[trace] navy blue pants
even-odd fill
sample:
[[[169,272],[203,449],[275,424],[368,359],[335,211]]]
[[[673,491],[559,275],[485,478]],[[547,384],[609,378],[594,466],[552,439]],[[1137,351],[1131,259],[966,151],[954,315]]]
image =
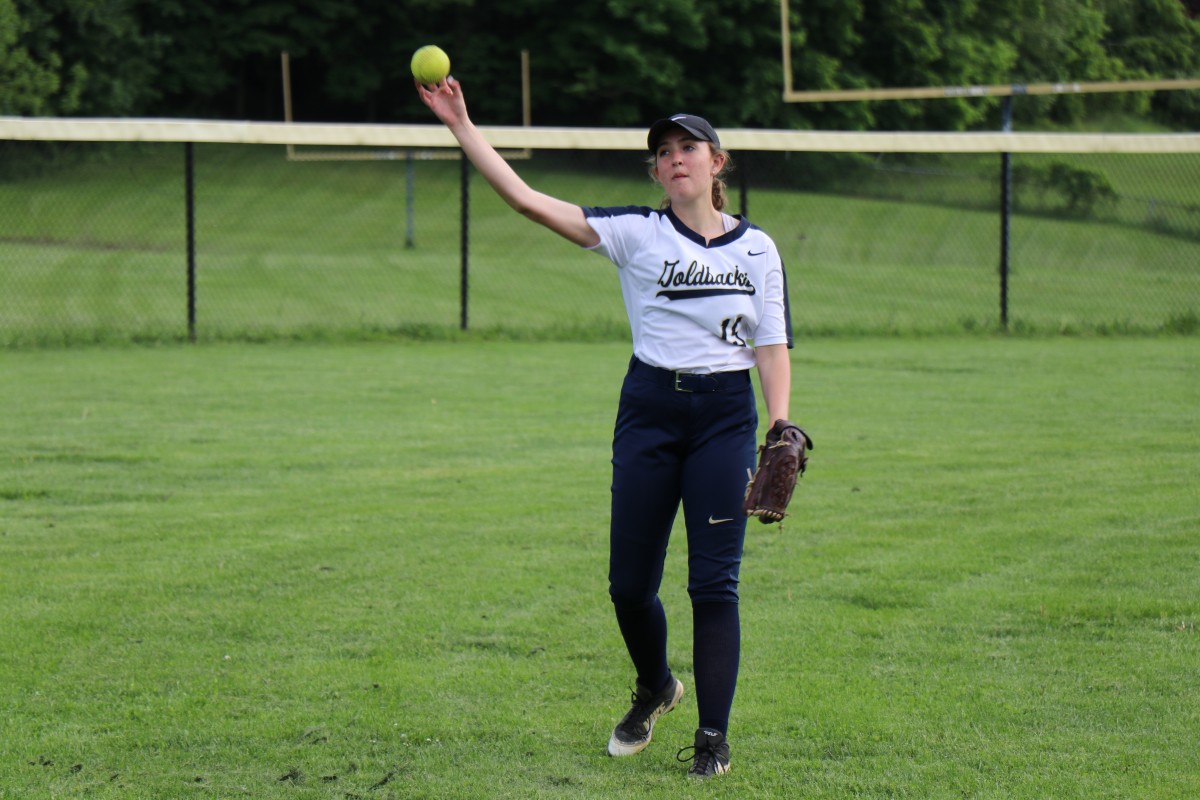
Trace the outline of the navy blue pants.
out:
[[[738,583],[746,525],[742,504],[748,471],[755,464],[757,415],[754,393],[748,372],[682,376],[647,365],[634,358],[623,383],[614,434],[609,590],[626,644],[642,685],[656,692],[672,681],[666,661],[666,617],[658,597],[671,530],[681,502],[685,517],[688,551],[688,591],[693,604],[696,690],[701,726],[726,730],[739,659]]]

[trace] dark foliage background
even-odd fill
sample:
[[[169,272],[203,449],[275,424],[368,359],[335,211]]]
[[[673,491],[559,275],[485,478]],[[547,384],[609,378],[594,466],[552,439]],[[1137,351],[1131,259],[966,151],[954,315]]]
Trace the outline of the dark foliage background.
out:
[[[466,84],[476,122],[520,124],[520,50],[530,51],[535,125],[637,126],[664,113],[684,109],[710,116],[721,126],[847,129],[952,130],[997,127],[998,100],[800,105],[782,103],[780,20],[777,0],[611,0],[575,4],[538,0],[407,0],[208,0],[0,0],[0,115],[152,116],[274,120],[282,118],[280,51],[291,55],[297,121],[426,122],[431,119],[412,93],[408,64],[413,49],[437,42],[451,54],[454,74]],[[1194,0],[1015,0],[1002,4],[972,0],[794,0],[790,3],[794,89],[1184,77],[1200,75],[1200,29]],[[1200,91],[1030,98],[1017,105],[1018,119],[1068,125],[1102,112],[1148,115],[1174,128],[1200,128]]]

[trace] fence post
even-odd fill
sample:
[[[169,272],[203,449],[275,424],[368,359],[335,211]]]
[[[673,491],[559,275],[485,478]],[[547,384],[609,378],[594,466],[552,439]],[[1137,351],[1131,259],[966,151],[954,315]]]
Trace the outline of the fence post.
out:
[[[414,227],[414,207],[415,193],[414,188],[415,178],[414,159],[412,149],[406,151],[405,157],[406,161],[406,236],[405,245],[406,249],[411,249],[415,246]]]
[[[460,328],[465,331],[468,327],[469,271],[469,191],[470,163],[464,151],[460,161],[460,192],[461,204],[460,217],[461,223],[460,246],[461,260],[460,283],[461,287],[460,300]]]
[[[196,338],[195,324],[196,320],[195,250],[195,216],[194,193],[194,166],[193,143],[188,141],[185,145],[185,199],[187,266],[187,323],[189,340],[194,342]]]
[[[1011,153],[1003,152],[1001,158],[1001,219],[1000,242],[1000,322],[1002,330],[1008,330],[1008,288],[1010,248],[1010,225],[1012,198],[1012,182]],[[1012,95],[1004,97],[1002,131],[1008,133],[1012,131]]]

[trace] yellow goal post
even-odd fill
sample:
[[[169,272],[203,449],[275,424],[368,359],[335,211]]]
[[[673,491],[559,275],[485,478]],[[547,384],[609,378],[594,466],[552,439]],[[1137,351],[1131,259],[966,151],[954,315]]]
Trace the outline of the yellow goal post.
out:
[[[1069,81],[980,85],[811,90],[796,90],[793,86],[791,55],[790,13],[788,0],[780,0],[781,59],[783,75],[783,101],[789,103],[852,102],[888,100],[939,99],[982,97],[1009,97],[1027,95],[1075,94],[1154,91],[1200,90],[1200,78],[1156,79],[1121,81]]]

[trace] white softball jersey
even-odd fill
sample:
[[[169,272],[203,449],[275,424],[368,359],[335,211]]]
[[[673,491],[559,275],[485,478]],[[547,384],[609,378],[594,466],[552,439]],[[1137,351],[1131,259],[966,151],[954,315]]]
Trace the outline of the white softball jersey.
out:
[[[785,274],[779,253],[771,237],[742,217],[725,216],[726,233],[709,242],[686,226],[669,209],[629,206],[625,207],[583,207],[586,220],[601,238],[594,249],[616,264],[632,334],[634,356],[648,364],[670,370],[700,373],[746,370],[755,365],[754,346],[780,344],[793,345]]]

